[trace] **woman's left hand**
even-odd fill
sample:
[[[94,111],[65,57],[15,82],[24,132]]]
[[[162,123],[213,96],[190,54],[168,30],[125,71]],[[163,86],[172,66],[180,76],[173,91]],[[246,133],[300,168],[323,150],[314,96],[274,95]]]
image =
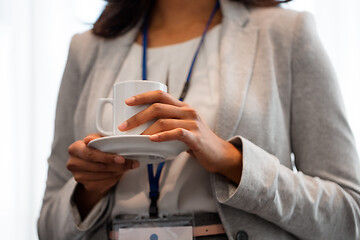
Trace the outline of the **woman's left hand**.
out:
[[[144,93],[130,98],[125,101],[127,105],[132,106],[147,104],[152,104],[151,106],[140,112],[118,126],[120,131],[126,131],[154,119],[158,120],[141,134],[150,135],[150,141],[160,142],[174,140],[178,140],[184,142],[189,148],[189,153],[194,156],[207,171],[219,173],[224,175],[236,183],[240,182],[242,167],[242,154],[230,143],[217,136],[207,125],[198,114],[196,110],[192,108],[187,104],[176,99],[169,94],[159,90]]]

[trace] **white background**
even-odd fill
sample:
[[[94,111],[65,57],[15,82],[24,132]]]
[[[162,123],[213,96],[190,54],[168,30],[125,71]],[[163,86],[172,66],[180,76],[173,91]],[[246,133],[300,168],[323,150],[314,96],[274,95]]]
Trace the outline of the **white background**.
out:
[[[46,180],[47,158],[50,154],[57,94],[67,54],[70,39],[73,34],[90,28],[104,6],[104,2],[96,0],[0,0],[0,107],[2,114],[0,119],[1,133],[0,141],[1,161],[0,188],[1,192],[0,203],[0,239],[37,239],[36,228],[36,223],[39,213]],[[297,0],[293,3],[285,5],[285,7],[309,11],[315,15],[319,34],[329,54],[337,72],[349,120],[360,149],[360,93],[360,31],[360,0]]]

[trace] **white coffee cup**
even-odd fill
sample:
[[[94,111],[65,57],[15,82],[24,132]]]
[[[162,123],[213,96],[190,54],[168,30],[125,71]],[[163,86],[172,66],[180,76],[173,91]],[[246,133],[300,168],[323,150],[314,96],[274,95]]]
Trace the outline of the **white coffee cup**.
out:
[[[151,91],[160,90],[167,92],[167,86],[159,82],[150,81],[146,80],[130,80],[132,81],[127,81],[116,83],[113,88],[113,98],[100,98],[97,108],[96,117],[96,127],[98,131],[102,134],[107,136],[114,135],[139,135],[151,125],[155,122],[153,121],[149,121],[133,129],[128,130],[123,132],[118,130],[117,126],[139,112],[145,109],[151,105],[149,104],[145,105],[133,106],[128,106],[125,102],[125,100],[133,96],[147,92]],[[105,131],[102,126],[102,121],[101,123],[103,108],[106,103],[113,104],[113,131],[111,132]]]

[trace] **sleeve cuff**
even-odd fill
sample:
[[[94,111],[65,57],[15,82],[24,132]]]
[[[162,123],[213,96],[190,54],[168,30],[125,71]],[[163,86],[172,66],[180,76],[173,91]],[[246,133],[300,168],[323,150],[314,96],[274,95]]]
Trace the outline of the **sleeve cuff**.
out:
[[[213,183],[217,200],[221,203],[236,208],[246,210],[251,212],[259,207],[264,206],[263,201],[266,201],[271,193],[271,187],[275,186],[273,181],[276,181],[280,165],[278,159],[246,139],[239,136],[230,139],[229,142],[239,149],[242,148],[243,162],[243,166],[241,180],[238,186],[234,184],[224,176],[218,174],[214,175],[214,179]]]
[[[72,214],[74,218],[74,222],[76,226],[79,231],[86,231],[92,228],[98,221],[101,218],[102,214],[106,209],[108,200],[109,200],[109,196],[107,195],[101,199],[93,208],[87,216],[83,221],[81,221],[81,217],[77,207],[74,201],[72,196],[70,201],[71,205],[71,208]],[[75,190],[76,186],[74,189]]]
[[[107,208],[109,200],[109,194],[102,198],[93,208],[82,222],[80,214],[76,205],[73,199],[74,192],[78,183],[77,184],[75,180],[73,180],[75,183],[73,187],[73,188],[70,200],[71,209],[72,215],[74,219],[74,223],[78,231],[87,231],[97,224],[99,220],[103,215]]]

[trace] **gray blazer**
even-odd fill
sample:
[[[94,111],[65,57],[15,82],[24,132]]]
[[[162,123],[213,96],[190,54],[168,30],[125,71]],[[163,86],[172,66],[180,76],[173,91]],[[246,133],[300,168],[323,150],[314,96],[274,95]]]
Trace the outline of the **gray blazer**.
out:
[[[306,13],[300,13],[279,8],[246,8],[243,4],[225,0],[221,0],[223,18],[220,53],[221,74],[220,105],[215,132],[221,137],[230,141],[243,152],[243,170],[240,185],[235,185],[220,175],[212,175],[211,183],[218,210],[229,239],[266,239],[360,239],[360,165],[352,134],[346,119],[335,75],[316,33],[312,17]],[[110,40],[99,38],[88,32],[73,37],[58,100],[54,141],[49,162],[47,186],[38,226],[40,239],[106,239],[106,223],[109,219],[114,201],[111,193],[100,202],[82,223],[71,199],[76,183],[65,166],[68,159],[67,146],[90,133],[87,119],[94,117],[93,106],[99,98],[107,95],[138,30],[136,28],[123,36]],[[292,170],[292,161],[296,164],[297,171]]]

